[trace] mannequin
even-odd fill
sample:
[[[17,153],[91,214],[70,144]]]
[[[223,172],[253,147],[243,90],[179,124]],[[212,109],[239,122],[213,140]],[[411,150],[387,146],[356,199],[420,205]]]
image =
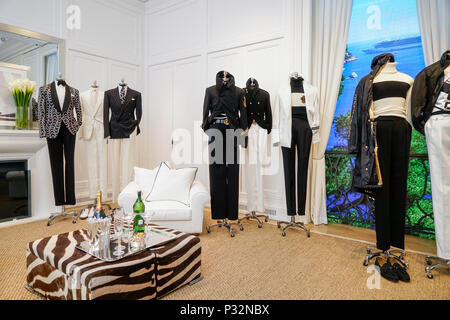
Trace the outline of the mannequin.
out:
[[[212,220],[219,220],[218,223],[207,227],[208,234],[213,226],[224,226],[229,230],[230,236],[234,237],[234,233],[235,229],[231,227],[231,224],[236,223],[240,225],[241,231],[243,228],[238,220],[239,198],[239,152],[238,143],[242,143],[243,138],[242,134],[247,130],[248,125],[246,108],[245,95],[243,90],[235,86],[234,76],[226,71],[219,71],[216,76],[216,84],[206,89],[204,103],[202,129],[209,135],[210,161],[209,169],[210,179],[211,207]],[[233,220],[238,222],[229,223],[228,220]]]
[[[442,56],[440,60],[429,66],[417,75],[413,91],[411,108],[412,106],[413,121],[415,128],[419,131],[425,134],[427,143],[430,166],[430,170],[435,229],[437,250],[437,256],[442,263],[431,266],[431,257],[427,257],[427,273],[428,277],[432,277],[430,271],[440,265],[445,265],[450,266],[450,155],[450,51],[446,51]]]
[[[274,117],[274,128],[273,139],[274,145],[281,145],[282,149],[286,197],[287,215],[291,217],[291,222],[279,222],[277,226],[281,227],[281,223],[287,224],[282,230],[282,235],[286,236],[285,229],[288,227],[299,227],[307,232],[309,237],[309,230],[301,223],[295,223],[295,215],[305,216],[307,180],[311,144],[319,142],[319,119],[318,90],[306,82],[303,77],[294,71],[289,78],[289,86],[285,86],[279,90],[275,106]],[[297,175],[296,172],[296,156],[297,158]]]
[[[104,130],[102,109],[104,96],[104,92],[99,89],[96,80],[89,90],[81,93],[80,98],[84,121],[80,130],[79,139],[85,140],[86,148],[86,161],[89,180],[89,195],[91,199],[95,199],[98,190],[102,190],[105,194],[107,191],[107,179],[108,157],[108,153],[106,141],[104,138]]]
[[[70,214],[65,212],[65,205],[76,205],[75,188],[75,178],[74,159],[76,135],[82,123],[82,114],[78,90],[69,86],[64,80],[60,74],[57,80],[40,88],[38,100],[38,116],[40,137],[47,139],[48,148],[52,174],[55,202],[55,206],[62,206],[62,212],[58,212],[51,215],[48,221],[48,226],[56,216]],[[74,223],[77,218],[74,215]]]
[[[134,161],[134,148],[136,137],[140,132],[139,126],[142,116],[142,102],[141,93],[134,90],[129,87],[122,78],[118,86],[105,92],[104,97],[103,119],[104,131],[104,139],[109,137],[113,154],[111,161],[112,173],[112,183],[113,201],[117,201],[118,196],[120,192],[130,180]]]
[[[256,212],[265,213],[264,201],[263,166],[266,161],[267,149],[267,139],[272,129],[272,114],[269,93],[259,87],[258,81],[254,78],[249,78],[244,89],[247,107],[247,115],[249,131],[248,132],[248,145],[245,151],[245,167],[244,171],[245,175],[247,196],[247,205],[249,214],[239,220],[248,219],[254,219],[258,221],[258,226],[262,228],[262,222],[258,217],[263,217],[268,221],[267,215],[257,215]]]
[[[375,77],[373,83],[373,115],[376,122],[376,136],[378,147],[378,157],[380,165],[383,187],[378,190],[375,195],[375,211],[377,242],[377,248],[381,250],[389,250],[391,246],[404,250],[404,236],[406,209],[407,187],[408,168],[411,138],[411,126],[407,121],[407,112],[414,80],[409,75],[399,72],[396,67],[398,62],[387,62]]]

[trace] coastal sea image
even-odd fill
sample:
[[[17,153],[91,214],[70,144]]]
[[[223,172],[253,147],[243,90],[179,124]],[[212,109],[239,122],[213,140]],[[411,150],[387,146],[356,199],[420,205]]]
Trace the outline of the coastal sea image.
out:
[[[415,1],[411,0],[397,0],[389,1],[391,7],[385,8],[389,4],[384,0],[371,1],[367,0],[355,0],[351,23],[339,96],[327,149],[326,165],[327,187],[327,204],[329,221],[375,229],[374,204],[374,199],[364,195],[350,192],[352,173],[354,158],[347,153],[347,148],[350,131],[352,104],[355,90],[360,80],[370,72],[370,66],[374,57],[383,53],[392,53],[398,63],[397,71],[405,73],[414,78],[425,66],[422,44],[417,17]],[[411,156],[409,168],[406,228],[406,233],[428,238],[434,238],[434,226],[432,216],[431,188],[425,138],[413,129],[411,148]],[[377,30],[368,30],[369,22],[379,13]],[[403,24],[407,24],[407,28]]]

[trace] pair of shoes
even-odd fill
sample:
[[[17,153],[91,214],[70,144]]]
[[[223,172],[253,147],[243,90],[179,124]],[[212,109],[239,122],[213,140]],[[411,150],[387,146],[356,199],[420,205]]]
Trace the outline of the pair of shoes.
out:
[[[399,280],[397,273],[389,262],[389,261],[384,259],[381,257],[377,257],[375,261],[375,265],[379,267],[381,276],[388,280],[392,282],[398,282]]]
[[[403,266],[403,264],[398,262],[396,259],[390,258],[389,257],[388,261],[392,266],[398,277],[400,281],[406,282],[410,282],[410,277],[406,270],[405,266]]]
[[[91,209],[86,208],[82,210],[79,218],[82,220],[86,220],[88,218],[92,218],[94,215],[94,211],[95,213],[94,207],[89,208]]]
[[[381,257],[377,257],[376,262],[375,260],[375,265],[379,267],[381,276],[390,281],[395,282],[401,281],[405,282],[409,282],[410,280],[409,274],[407,273],[406,268],[402,265],[396,260],[389,257],[387,261]]]

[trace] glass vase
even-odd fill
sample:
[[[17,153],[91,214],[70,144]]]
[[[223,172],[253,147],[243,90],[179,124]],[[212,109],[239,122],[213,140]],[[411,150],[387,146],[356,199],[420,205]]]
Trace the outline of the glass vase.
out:
[[[28,111],[29,107],[27,106],[17,106],[16,109],[16,128],[19,129],[28,129],[29,127],[29,120]]]

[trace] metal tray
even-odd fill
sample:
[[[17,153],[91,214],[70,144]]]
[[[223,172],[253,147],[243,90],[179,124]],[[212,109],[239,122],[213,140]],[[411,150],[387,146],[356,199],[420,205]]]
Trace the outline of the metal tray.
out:
[[[179,236],[160,230],[150,228],[147,233],[140,247],[136,247],[132,245],[132,241],[127,241],[125,236],[121,237],[121,244],[123,253],[116,252],[116,248],[118,244],[118,239],[112,235],[110,242],[105,248],[97,250],[93,250],[87,241],[81,242],[76,248],[101,260],[107,262],[114,262],[130,256],[138,254],[150,248],[163,245],[179,237]]]

